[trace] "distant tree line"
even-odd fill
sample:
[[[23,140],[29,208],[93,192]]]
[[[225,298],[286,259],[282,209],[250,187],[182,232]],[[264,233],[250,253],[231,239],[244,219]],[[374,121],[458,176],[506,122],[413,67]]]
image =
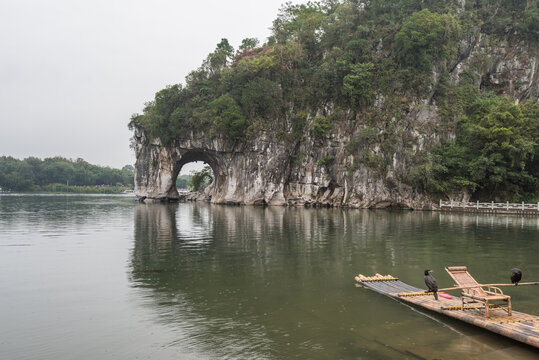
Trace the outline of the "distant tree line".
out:
[[[132,188],[134,183],[134,167],[128,164],[121,169],[93,165],[80,158],[73,160],[57,157],[41,159],[35,157],[31,157],[21,160],[8,156],[1,156],[0,161],[0,186],[6,190],[27,192],[38,191],[77,192],[94,192],[81,187],[94,187],[104,185],[108,187],[127,187]],[[60,184],[64,187],[51,187],[51,184]],[[80,187],[70,191],[65,187]]]
[[[176,187],[180,189],[188,189],[188,185],[191,177],[191,175],[178,175],[176,182]]]

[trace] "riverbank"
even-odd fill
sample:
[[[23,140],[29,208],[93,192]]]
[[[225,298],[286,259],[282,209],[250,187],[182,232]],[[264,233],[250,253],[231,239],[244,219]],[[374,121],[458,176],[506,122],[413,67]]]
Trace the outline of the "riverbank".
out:
[[[96,186],[77,186],[61,184],[51,184],[43,186],[36,186],[33,191],[25,191],[23,192],[19,191],[16,193],[27,194],[126,194],[133,193],[133,189],[129,187],[121,186],[108,186],[104,185]],[[3,192],[4,194],[10,192]]]

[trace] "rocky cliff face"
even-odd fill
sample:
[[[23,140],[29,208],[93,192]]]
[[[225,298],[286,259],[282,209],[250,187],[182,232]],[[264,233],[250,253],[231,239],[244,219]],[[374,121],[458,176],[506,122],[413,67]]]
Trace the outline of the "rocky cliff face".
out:
[[[496,89],[497,94],[513,98],[517,104],[529,99],[537,103],[539,92],[538,80],[539,80],[537,59],[538,55],[537,49],[524,42],[518,43],[512,43],[507,40],[503,41],[499,39],[482,33],[477,32],[468,36],[468,38],[461,41],[459,51],[458,60],[449,75],[453,84],[458,83],[460,74],[464,71],[468,71],[476,75],[478,80],[476,84],[479,88],[491,87]]]
[[[433,68],[435,84],[423,99],[409,100],[400,116],[389,117],[373,122],[371,118],[387,106],[385,98],[379,98],[369,111],[362,113],[335,113],[330,106],[319,110],[317,114],[335,117],[330,135],[321,138],[313,136],[309,129],[315,117],[308,117],[304,133],[292,137],[292,122],[288,119],[277,119],[288,127],[289,135],[269,130],[261,133],[254,139],[241,143],[222,138],[212,138],[201,133],[185,134],[170,147],[163,147],[158,139],[151,139],[140,129],[135,130],[133,143],[136,154],[135,193],[142,198],[159,200],[179,198],[175,185],[176,178],[183,164],[195,161],[204,161],[212,167],[215,179],[200,197],[215,203],[329,206],[345,206],[359,208],[396,206],[417,209],[431,209],[437,204],[406,182],[407,168],[412,158],[424,156],[432,146],[439,143],[440,136],[452,136],[451,129],[443,128],[433,96],[436,83],[442,77]],[[517,103],[525,100],[537,102],[538,92],[538,76],[537,51],[521,44],[493,43],[487,35],[476,33],[461,42],[458,58],[448,76],[453,85],[458,84],[461,72],[473,73],[478,88],[494,86],[498,94],[512,97]]]

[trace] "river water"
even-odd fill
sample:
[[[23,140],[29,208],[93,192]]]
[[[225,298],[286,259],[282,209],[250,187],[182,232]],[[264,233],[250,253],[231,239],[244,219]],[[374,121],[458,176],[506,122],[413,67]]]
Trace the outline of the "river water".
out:
[[[423,287],[423,270],[432,268],[441,288],[453,284],[443,268],[452,265],[466,265],[479,282],[508,282],[511,267],[521,267],[525,281],[539,280],[539,217],[358,210],[223,206],[195,203],[167,204],[138,204],[134,198],[124,196],[0,195],[0,359],[385,359],[537,359],[538,350],[445,317],[422,312],[363,288],[354,287],[354,275],[391,274],[414,286]],[[539,315],[539,286],[503,288],[512,298],[515,310]]]

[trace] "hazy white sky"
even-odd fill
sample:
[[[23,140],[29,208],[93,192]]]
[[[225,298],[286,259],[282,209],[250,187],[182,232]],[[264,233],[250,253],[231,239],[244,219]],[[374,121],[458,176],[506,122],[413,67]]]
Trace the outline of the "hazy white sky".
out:
[[[135,164],[135,155],[129,147],[130,132],[126,127],[132,113],[140,112],[145,102],[151,100],[156,92],[169,84],[184,83],[185,76],[199,65],[222,38],[227,38],[236,49],[244,37],[256,37],[263,42],[270,34],[270,28],[284,0],[233,0],[229,1],[215,0],[147,0],[0,0],[0,156],[7,155],[22,159],[29,156],[48,157],[56,155],[74,159],[80,157],[91,163],[119,168],[127,164]]]

